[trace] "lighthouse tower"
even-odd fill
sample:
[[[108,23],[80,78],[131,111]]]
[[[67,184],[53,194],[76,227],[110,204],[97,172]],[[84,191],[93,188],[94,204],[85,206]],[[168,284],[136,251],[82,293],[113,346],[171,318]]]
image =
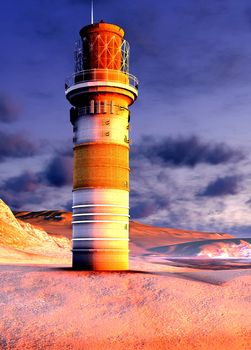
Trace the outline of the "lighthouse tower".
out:
[[[66,97],[73,107],[70,111],[70,119],[73,126],[74,161],[73,180],[73,235],[72,240],[73,268],[93,270],[128,270],[129,246],[129,154],[130,141],[129,137],[130,115],[129,106],[136,100],[138,93],[138,81],[133,75],[129,74],[129,44],[124,38],[124,31],[119,26],[102,22],[86,26],[80,30],[80,39],[75,48],[75,72],[71,78],[66,81],[65,88]]]

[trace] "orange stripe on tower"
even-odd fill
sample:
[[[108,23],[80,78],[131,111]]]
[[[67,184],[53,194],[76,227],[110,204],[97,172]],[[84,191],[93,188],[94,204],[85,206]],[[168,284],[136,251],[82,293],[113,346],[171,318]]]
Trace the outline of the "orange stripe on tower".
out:
[[[87,187],[94,188],[109,188],[120,189],[129,191],[129,153],[128,148],[117,144],[82,144],[74,147],[74,172],[73,187],[74,189]]]

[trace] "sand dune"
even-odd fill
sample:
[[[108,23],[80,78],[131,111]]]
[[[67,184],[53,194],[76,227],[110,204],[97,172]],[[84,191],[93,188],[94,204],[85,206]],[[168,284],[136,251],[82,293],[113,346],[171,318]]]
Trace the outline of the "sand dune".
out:
[[[216,240],[212,239],[206,239],[202,241],[194,241],[183,243],[178,244],[166,245],[150,248],[149,247],[149,252],[158,253],[165,255],[169,257],[185,257],[218,258],[232,258],[251,257],[251,239],[246,238],[246,239],[229,238],[227,239],[220,239]]]
[[[71,246],[71,222],[72,218],[71,213],[62,211],[18,212],[14,216],[10,209],[1,200],[0,205],[0,248],[0,261],[8,261],[8,254],[5,249],[13,250],[11,255],[13,262],[18,261],[31,261],[34,263],[37,258],[38,263],[46,261],[46,257],[50,258],[47,263],[53,262],[52,256],[56,261],[61,256],[60,262],[66,264],[71,264],[71,256],[70,252]],[[200,256],[206,258],[221,256],[227,258],[228,256],[237,258],[246,257],[251,255],[251,246],[248,242],[234,238],[230,235],[225,233],[199,232],[169,228],[154,227],[136,222],[130,222],[130,257],[137,257],[142,256],[150,262],[183,266],[191,267],[191,261],[185,260],[185,257],[196,258]],[[206,268],[211,266],[204,262],[199,262],[198,267]],[[214,269],[217,264],[211,260]],[[240,262],[234,265],[240,267]],[[157,258],[153,255],[157,253]],[[233,261],[229,266],[233,266]],[[177,260],[181,257],[182,261]],[[195,259],[192,265],[196,263]],[[219,267],[223,266],[222,262]],[[14,259],[15,254],[17,259]]]
[[[31,224],[18,219],[15,217],[7,205],[0,199],[0,261],[7,261],[9,256],[9,261],[13,260],[15,262],[14,256],[19,261],[23,258],[28,261],[31,260],[35,263],[36,259],[46,261],[46,256],[49,261],[58,261],[59,258],[63,259],[64,263],[69,262],[70,256],[70,240],[62,236],[54,237],[50,235],[40,226]],[[12,259],[10,259],[11,255]]]
[[[183,243],[184,242],[190,242],[204,240],[215,240],[227,238],[234,238],[229,234],[225,233],[203,232],[199,232],[188,230],[184,230],[173,228],[166,228],[156,227],[135,222],[130,222],[130,234],[131,252],[132,256],[135,256],[143,254],[149,249],[154,248],[159,246],[163,246]]]
[[[0,271],[1,297],[0,343],[3,349],[69,349],[80,350],[85,349],[106,350],[110,349],[181,350],[250,350],[251,323],[250,304],[250,296],[251,280],[250,271],[226,272],[227,271],[209,272],[188,271],[181,268],[165,267],[164,271],[155,267],[155,271],[150,272],[153,266],[136,260],[131,262],[136,271],[116,273],[74,272],[69,269],[27,266],[2,266]]]
[[[168,244],[176,244],[178,243],[212,239],[216,240],[226,238],[232,238],[233,236],[225,233],[203,232],[197,232],[189,230],[184,230],[172,228],[164,228],[147,225],[138,222],[130,221],[130,248],[132,257],[145,253],[146,250],[157,246],[155,245],[165,246]],[[72,234],[71,221],[71,213],[62,211],[43,211],[39,212],[19,212],[15,213],[16,218],[36,226],[37,225],[41,227],[50,235],[62,235],[70,239]]]
[[[71,240],[72,230],[71,222],[72,220],[72,215],[70,212],[58,211],[49,211],[29,212],[25,212],[16,212],[15,217],[23,222],[29,223],[36,226],[37,225],[42,227],[48,234],[58,236],[63,236]]]
[[[251,268],[251,239],[245,239],[229,238],[227,239],[196,241],[164,246],[155,247],[148,249],[148,252],[144,254],[143,258],[147,261],[152,263],[176,266],[181,266],[192,267],[202,269],[208,269],[217,270],[230,269]]]

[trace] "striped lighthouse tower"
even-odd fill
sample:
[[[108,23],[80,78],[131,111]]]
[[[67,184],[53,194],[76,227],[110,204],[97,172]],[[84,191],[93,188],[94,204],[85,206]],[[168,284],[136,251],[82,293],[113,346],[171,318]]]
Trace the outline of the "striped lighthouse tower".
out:
[[[71,104],[70,117],[73,126],[74,158],[73,193],[73,235],[72,240],[73,268],[95,270],[128,270],[129,246],[129,139],[130,112],[128,107],[136,100],[138,93],[138,80],[129,73],[129,44],[124,39],[124,31],[119,26],[102,22],[86,26],[80,30],[80,39],[75,48],[75,74],[66,81],[66,97]]]

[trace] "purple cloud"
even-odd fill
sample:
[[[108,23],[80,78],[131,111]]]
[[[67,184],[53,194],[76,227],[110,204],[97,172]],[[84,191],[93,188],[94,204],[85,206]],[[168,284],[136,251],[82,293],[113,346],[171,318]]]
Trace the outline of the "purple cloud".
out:
[[[0,94],[0,122],[8,124],[14,122],[18,119],[18,115],[20,110],[20,108],[16,102],[6,95],[2,94]]]
[[[199,196],[208,197],[217,197],[229,195],[234,195],[238,193],[239,192],[240,182],[242,178],[242,177],[237,175],[234,175],[230,176],[220,177],[215,180],[211,181],[204,190],[200,191],[198,194]]]
[[[46,182],[50,185],[57,187],[61,187],[63,186],[72,184],[72,179],[73,165],[72,158],[64,156],[58,155],[56,155],[50,162],[47,166],[43,173],[41,173],[41,175]]]
[[[25,135],[18,133],[20,134],[7,134],[1,131],[0,132],[0,161],[6,158],[23,158],[31,156],[33,156],[39,152],[38,146],[33,143],[25,137]]]
[[[13,177],[4,182],[4,186],[5,190],[6,190],[13,193],[27,192],[31,192],[35,190],[39,185],[40,183],[40,179],[38,175],[29,171],[28,171],[18,176],[14,177]]]
[[[233,149],[228,146],[224,143],[211,143],[202,141],[197,136],[183,137],[179,137],[175,138],[171,137],[166,137],[157,140],[150,136],[144,136],[141,140],[132,150],[132,159],[136,159],[141,156],[144,157],[154,164],[158,164],[163,166],[176,167],[186,166],[187,167],[194,167],[199,164],[216,165],[241,161],[244,157],[241,151]]]

